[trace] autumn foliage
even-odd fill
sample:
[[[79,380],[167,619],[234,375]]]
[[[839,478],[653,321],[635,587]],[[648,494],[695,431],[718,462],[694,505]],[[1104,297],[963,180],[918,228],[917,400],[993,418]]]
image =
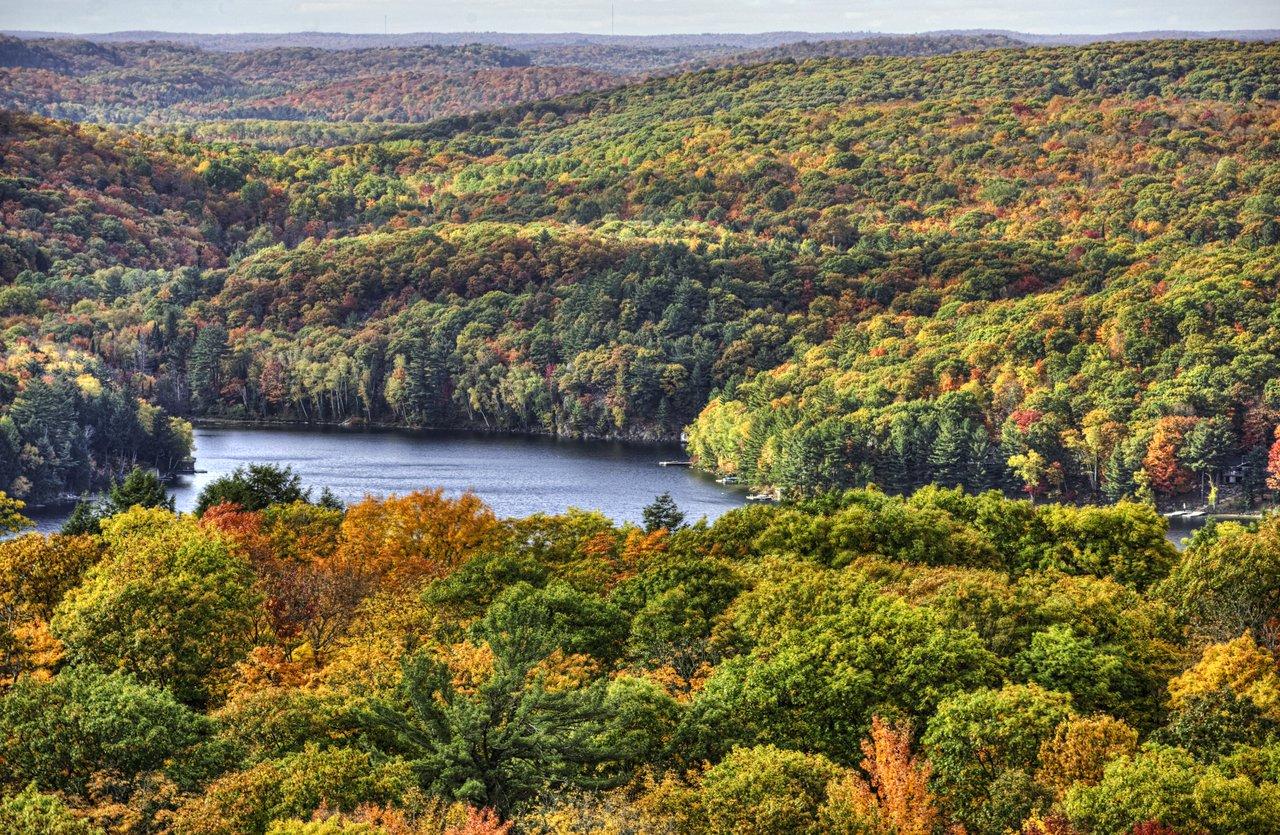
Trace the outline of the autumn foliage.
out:
[[[1154,433],[1143,459],[1143,464],[1155,488],[1162,492],[1178,495],[1188,492],[1194,484],[1194,475],[1178,460],[1178,453],[1187,430],[1197,422],[1193,417],[1166,417],[1157,422]]]
[[[1039,49],[964,34],[942,41],[793,48],[802,61],[723,66],[606,89],[597,69],[569,71],[494,47],[208,51],[168,44],[0,41],[0,94],[56,116],[147,123],[131,130],[0,111],[0,537],[23,533],[22,505],[118,486],[80,505],[66,531],[0,540],[0,831],[287,835],[593,833],[687,835],[1085,835],[1280,832],[1280,518],[1216,522],[1175,546],[1162,508],[1203,497],[1255,508],[1280,486],[1276,350],[1280,235],[1280,47],[1262,40],[1124,41]],[[626,524],[585,509],[502,520],[476,496],[431,489],[344,504],[277,466],[251,465],[208,485],[191,513],[174,513],[161,476],[191,467],[192,429],[186,418],[448,427],[648,441],[686,437],[694,461],[775,497],[700,523],[661,497]],[[306,118],[418,118],[576,88],[579,94],[405,127]],[[231,110],[294,121],[201,122],[174,132],[162,120]],[[539,54],[583,61],[625,60],[595,44],[562,44]],[[624,59],[638,69],[698,56],[657,47]]]

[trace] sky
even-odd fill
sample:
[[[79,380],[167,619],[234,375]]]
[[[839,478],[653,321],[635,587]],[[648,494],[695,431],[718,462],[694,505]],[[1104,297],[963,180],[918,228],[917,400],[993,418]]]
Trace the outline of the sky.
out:
[[[795,30],[822,32],[851,31],[916,32],[942,29],[997,28],[1036,33],[1096,33],[1166,29],[1198,30],[1280,28],[1280,0],[945,0],[285,0],[283,0],[0,0],[0,29],[68,31],[82,33],[141,29],[208,33],[319,31],[365,33],[451,32],[469,31],[609,33],[613,25],[618,35]]]

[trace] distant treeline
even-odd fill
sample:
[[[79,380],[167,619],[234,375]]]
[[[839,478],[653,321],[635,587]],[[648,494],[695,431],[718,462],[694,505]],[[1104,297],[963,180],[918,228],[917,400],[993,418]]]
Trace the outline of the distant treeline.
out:
[[[525,44],[523,50],[492,43],[405,45],[336,49],[307,44],[226,51],[169,41],[97,42],[80,39],[21,39],[0,35],[0,106],[76,121],[159,124],[221,122],[226,120],[416,122],[618,85],[622,76],[675,73],[695,66],[738,64],[817,56],[928,55],[1020,44],[1009,37],[961,35],[875,37],[852,40],[792,43],[756,51],[725,45],[644,45],[585,42]],[[330,138],[299,130],[298,141]]]

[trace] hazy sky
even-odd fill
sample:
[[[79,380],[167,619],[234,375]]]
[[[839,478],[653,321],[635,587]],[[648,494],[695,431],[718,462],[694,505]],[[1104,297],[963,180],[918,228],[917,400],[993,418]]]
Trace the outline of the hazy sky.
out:
[[[447,31],[578,32],[609,33],[611,5],[616,9],[616,32],[626,34],[791,30],[826,31],[866,30],[908,32],[955,28],[1002,28],[1041,33],[1088,33],[1159,29],[1201,29],[1280,28],[1280,0],[939,0],[616,0],[421,0],[0,0],[0,28],[93,32],[134,29],[205,32],[278,32],[308,30],[382,33],[385,24],[390,32]]]

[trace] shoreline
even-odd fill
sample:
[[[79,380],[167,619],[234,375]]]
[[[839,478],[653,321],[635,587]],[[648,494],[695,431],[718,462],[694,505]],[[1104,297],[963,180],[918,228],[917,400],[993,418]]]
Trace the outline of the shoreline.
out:
[[[643,436],[616,434],[602,435],[594,434],[572,435],[542,430],[520,430],[466,426],[412,426],[398,423],[370,422],[363,420],[336,422],[331,421],[275,420],[217,417],[185,418],[196,429],[241,429],[314,431],[318,432],[387,433],[397,432],[423,435],[455,433],[484,437],[540,439],[567,442],[616,443],[639,447],[677,446],[684,450],[684,444],[679,436]],[[25,511],[46,512],[73,507],[84,498],[95,499],[106,494],[106,488],[91,490],[83,494],[66,493],[57,498],[36,503],[27,501]],[[161,473],[161,478],[167,483],[180,476],[195,474],[190,470],[176,470],[168,473]],[[193,450],[196,472],[200,472],[198,451]],[[708,476],[712,473],[695,466],[695,470]]]
[[[454,431],[419,433],[357,429],[261,427],[209,421],[195,430],[199,474],[179,476],[165,490],[175,498],[177,511],[191,510],[200,492],[212,481],[251,461],[291,466],[315,497],[326,486],[346,504],[357,503],[367,496],[406,495],[417,490],[442,488],[451,496],[475,491],[501,518],[563,513],[572,507],[603,512],[613,519],[640,523],[640,510],[666,491],[694,518],[713,518],[743,505],[742,491],[715,484],[710,478],[681,468],[659,467],[658,461],[677,457],[674,449],[641,444],[601,443]],[[72,510],[70,503],[59,506],[48,504],[29,513],[42,532],[56,532]]]
[[[643,445],[684,445],[683,435],[661,435],[610,433],[605,434],[587,433],[568,434],[542,429],[509,429],[468,425],[438,426],[415,426],[401,423],[373,422],[362,419],[349,419],[342,422],[287,419],[272,420],[217,417],[185,417],[196,428],[251,428],[270,429],[275,428],[344,430],[399,431],[412,433],[461,432],[502,437],[524,437],[571,441],[592,441],[613,442]]]

